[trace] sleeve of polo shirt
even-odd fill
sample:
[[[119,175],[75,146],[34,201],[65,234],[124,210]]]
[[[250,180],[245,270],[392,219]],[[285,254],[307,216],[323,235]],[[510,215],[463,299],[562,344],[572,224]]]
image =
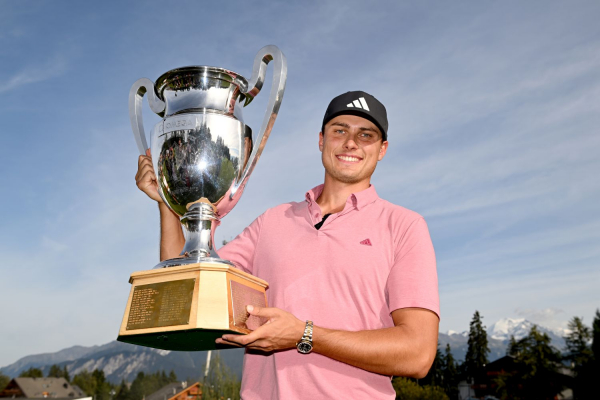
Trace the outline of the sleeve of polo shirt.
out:
[[[223,259],[231,261],[240,269],[248,273],[252,274],[253,268],[253,262],[255,249],[258,242],[260,231],[264,218],[264,213],[257,218],[235,238],[217,251],[218,255]]]
[[[425,220],[421,217],[411,223],[404,233],[400,236],[396,250],[394,262],[387,280],[386,291],[390,313],[395,310],[403,308],[422,308],[430,310],[440,316],[438,286],[435,255],[433,246]]]

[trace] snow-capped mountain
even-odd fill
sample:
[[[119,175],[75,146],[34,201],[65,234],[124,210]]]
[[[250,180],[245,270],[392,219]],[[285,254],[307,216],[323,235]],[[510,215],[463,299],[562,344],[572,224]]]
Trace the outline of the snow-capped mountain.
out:
[[[492,338],[503,341],[509,341],[512,335],[517,341],[528,335],[533,326],[537,325],[539,331],[547,334],[552,340],[552,345],[559,349],[563,349],[565,346],[564,337],[566,334],[565,330],[553,330],[533,323],[523,318],[518,319],[504,318],[491,325],[487,330],[488,335]]]
[[[40,368],[46,374],[52,364],[65,365],[72,376],[84,370],[92,371],[96,369],[103,370],[107,379],[117,384],[123,379],[131,382],[140,371],[149,372],[174,370],[179,378],[197,379],[202,372],[206,359],[206,352],[172,352],[131,345],[114,341],[104,345],[88,347],[76,346],[53,353],[41,354],[27,356],[8,366],[0,368],[0,372],[12,377],[31,367]],[[488,331],[489,361],[493,361],[505,355],[507,346],[512,335],[518,340],[527,335],[534,324],[524,319],[514,319],[504,318],[489,326]],[[468,331],[459,332],[449,331],[439,334],[440,349],[443,353],[448,343],[456,360],[464,360],[468,346]],[[241,376],[243,349],[220,350],[221,359],[236,375]],[[538,326],[539,330],[548,334],[552,340],[552,345],[564,351],[564,331],[557,331]]]

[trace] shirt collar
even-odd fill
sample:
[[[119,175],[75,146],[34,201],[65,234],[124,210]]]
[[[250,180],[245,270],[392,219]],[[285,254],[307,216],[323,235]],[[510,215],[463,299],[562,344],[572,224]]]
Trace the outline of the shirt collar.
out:
[[[367,189],[351,194],[347,200],[346,204],[350,203],[355,209],[359,210],[378,199],[379,197],[372,183]],[[317,186],[310,190],[306,194],[306,200],[308,204],[316,203],[316,199],[320,196],[323,190],[324,185],[322,184]]]

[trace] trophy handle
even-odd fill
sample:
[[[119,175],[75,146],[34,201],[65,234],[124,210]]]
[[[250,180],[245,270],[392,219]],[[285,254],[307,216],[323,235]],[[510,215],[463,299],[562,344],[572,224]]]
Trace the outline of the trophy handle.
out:
[[[129,94],[129,108],[130,120],[133,132],[140,154],[145,155],[148,147],[143,126],[142,109],[142,99],[144,94],[148,92],[148,99],[151,110],[161,117],[164,117],[165,104],[156,94],[154,83],[149,78],[141,78],[134,83],[131,88]]]
[[[245,185],[248,178],[252,172],[261,154],[270,134],[280,107],[285,88],[287,76],[287,63],[286,58],[279,48],[274,45],[268,45],[260,49],[256,55],[254,60],[252,77],[248,85],[251,89],[246,92],[247,98],[244,106],[248,105],[261,90],[265,79],[267,66],[272,60],[274,67],[272,84],[269,101],[263,121],[257,139],[256,144],[254,145],[241,177],[232,188],[230,194],[231,201],[240,188]]]

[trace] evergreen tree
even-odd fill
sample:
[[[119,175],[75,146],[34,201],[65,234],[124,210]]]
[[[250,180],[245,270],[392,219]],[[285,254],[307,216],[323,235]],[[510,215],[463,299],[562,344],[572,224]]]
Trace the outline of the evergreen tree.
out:
[[[43,378],[43,373],[41,369],[33,367],[30,367],[29,369],[20,373],[19,377],[39,378]]]
[[[91,374],[88,370],[84,370],[74,376],[72,380],[72,384],[78,386],[87,396],[92,396],[94,392],[94,385]]]
[[[448,396],[452,399],[458,399],[458,390],[459,376],[458,367],[456,362],[451,352],[450,344],[447,344],[444,355],[442,357],[442,363],[443,367],[442,376],[442,387]]]
[[[67,367],[65,366],[67,365],[63,366],[63,376],[67,381],[68,382],[70,383],[70,377]]]
[[[213,353],[213,356],[210,364],[208,376],[207,376],[202,388],[202,400],[219,400],[223,399],[240,400],[240,395],[241,384],[236,375],[232,373],[230,369],[222,362],[218,351]]]
[[[516,357],[518,354],[517,346],[517,342],[513,335],[511,335],[508,347],[507,348],[506,355]]]
[[[537,326],[533,326],[528,335],[522,339],[516,342],[514,350],[516,355],[515,360],[522,374],[499,377],[495,382],[510,389],[512,399],[553,399],[555,395],[563,389],[563,382],[560,381],[560,376],[557,371],[561,365],[561,357],[560,352],[550,345],[551,339],[546,333],[542,333],[538,330]],[[518,394],[513,391],[519,390]]]
[[[592,326],[592,350],[593,356],[597,370],[597,372],[600,372],[600,310],[597,308],[594,320]]]
[[[5,375],[0,372],[0,391],[4,389],[8,384],[11,380],[8,376]]]
[[[593,354],[591,346],[588,344],[592,338],[592,333],[589,327],[584,325],[582,319],[578,317],[574,317],[568,324],[568,328],[570,332],[565,338],[567,349],[566,359],[571,361],[575,379],[573,391],[575,399],[583,399],[590,398],[593,394]]]
[[[482,318],[478,311],[476,311],[470,324],[468,343],[468,347],[464,364],[465,374],[467,378],[473,379],[483,372],[483,368],[488,362],[487,356],[490,351],[488,344],[487,334],[481,320]]]
[[[70,379],[66,366],[62,368],[55,364],[50,367],[46,377],[65,378],[69,383]]]
[[[129,396],[130,400],[141,400],[145,397],[155,392],[170,383],[178,382],[176,375],[172,370],[168,376],[164,371],[159,371],[147,374],[140,371],[132,383],[129,392]]]
[[[114,400],[131,400],[131,396],[130,391],[128,385],[125,381],[126,380],[122,380],[122,381],[115,391],[115,395]]]

